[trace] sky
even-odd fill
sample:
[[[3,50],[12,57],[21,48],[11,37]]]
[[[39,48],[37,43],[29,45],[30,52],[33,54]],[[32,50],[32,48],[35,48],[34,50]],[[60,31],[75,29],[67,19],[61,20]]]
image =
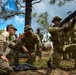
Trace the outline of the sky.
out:
[[[49,15],[48,18],[49,23],[52,24],[51,22],[54,16],[59,16],[63,19],[67,17],[68,16],[67,12],[69,11],[73,11],[72,12],[76,10],[76,2],[69,2],[64,5],[65,6],[60,7],[56,5],[51,5],[49,4],[49,0],[43,0],[42,2],[37,4],[33,5],[33,9],[32,13],[36,13],[35,12],[38,14],[43,13],[47,11]],[[14,18],[10,19],[7,21],[3,23],[1,19],[0,22],[0,29],[7,28],[5,27],[9,24],[12,24],[19,30],[15,33],[20,34],[18,33],[23,33],[24,31],[24,18],[21,14],[20,16],[15,16]],[[36,31],[36,29],[41,26],[39,24],[35,22],[35,19],[32,19],[32,21],[31,25],[35,33]],[[9,2],[7,6],[6,7],[6,8],[15,10],[16,8],[14,3],[12,1],[14,0],[9,0]],[[6,0],[2,0],[4,1]]]
[[[34,4],[36,5],[32,6],[36,8],[33,10],[33,12],[37,12],[39,14],[47,11],[49,15],[48,19],[50,24],[54,16],[59,16],[63,19],[67,17],[68,16],[67,12],[69,11],[73,11],[72,12],[76,10],[76,3],[74,2],[69,2],[64,5],[65,6],[60,7],[56,5],[51,5],[47,2],[50,0],[46,0],[38,4]],[[35,27],[36,22],[33,26],[33,23],[32,25],[35,30],[35,32],[37,27]],[[33,22],[34,22],[34,21],[33,20]]]

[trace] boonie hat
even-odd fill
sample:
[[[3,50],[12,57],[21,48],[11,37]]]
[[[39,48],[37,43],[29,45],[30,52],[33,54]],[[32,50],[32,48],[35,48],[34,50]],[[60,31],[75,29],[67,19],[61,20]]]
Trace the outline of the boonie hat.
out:
[[[32,29],[30,25],[26,25],[24,28],[24,31],[31,29]]]
[[[10,24],[6,26],[8,27],[5,29],[12,28],[16,31],[17,31],[17,30],[14,25]]]
[[[58,16],[55,16],[51,22],[54,22],[56,20],[61,21],[63,19]]]

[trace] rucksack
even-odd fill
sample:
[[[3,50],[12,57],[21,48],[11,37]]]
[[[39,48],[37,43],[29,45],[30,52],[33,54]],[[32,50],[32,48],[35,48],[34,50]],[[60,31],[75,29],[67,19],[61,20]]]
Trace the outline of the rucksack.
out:
[[[22,71],[33,70],[37,70],[38,68],[37,67],[32,65],[28,63],[23,63],[25,64],[20,64],[14,65],[11,67],[15,70],[13,71]]]

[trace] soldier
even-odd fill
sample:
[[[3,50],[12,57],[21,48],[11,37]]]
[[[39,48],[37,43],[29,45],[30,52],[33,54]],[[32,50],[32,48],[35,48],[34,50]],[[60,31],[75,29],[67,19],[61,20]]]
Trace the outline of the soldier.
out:
[[[72,30],[70,31],[71,35],[70,34],[71,39],[71,43],[74,44],[76,44],[76,24],[73,29],[72,27]],[[72,58],[75,58],[75,69],[76,67],[76,56],[72,51]],[[76,20],[76,15],[75,18]],[[76,23],[76,22],[75,21],[75,23]]]
[[[43,34],[41,32],[40,28],[37,28],[37,32],[36,33],[39,37],[41,42],[41,45],[44,45],[42,44]],[[42,46],[41,46],[41,49],[43,49]],[[42,56],[42,54],[41,55]],[[42,51],[42,50],[41,51]],[[42,52],[41,52],[42,53]],[[40,58],[41,58],[41,57]]]
[[[8,58],[10,62],[10,65],[15,65],[19,64],[19,56],[20,50],[23,51],[20,49],[18,50],[14,50],[7,55]],[[11,42],[16,43],[18,39],[18,35],[16,34],[14,34],[11,38],[10,36],[10,41],[13,41]],[[11,58],[11,56],[12,56],[12,57]]]
[[[9,40],[9,36],[15,35],[14,34],[16,30],[17,32],[17,29],[13,26],[9,29],[7,26],[7,31],[4,31],[4,32],[0,34],[0,75],[3,74],[3,75],[6,74],[10,73],[12,69],[11,68],[8,63],[8,60],[6,56],[8,53],[7,51],[7,53],[5,52],[8,46],[9,42],[8,38]]]
[[[14,51],[15,48],[16,50],[19,49],[20,46],[23,47],[20,42],[20,38],[22,37],[19,37],[18,42],[16,44],[10,40],[10,36],[11,38],[15,33],[17,30],[12,24],[8,24],[10,25],[7,25],[6,31],[2,32],[0,35],[0,75],[9,75],[12,70],[12,69],[9,64],[9,61],[7,57],[9,54],[10,53]],[[12,53],[12,55],[13,55],[13,54]],[[12,56],[11,55],[11,57],[12,57]]]
[[[42,43],[43,36],[41,32],[40,33],[40,28],[37,28],[37,32],[36,33],[40,38],[40,39]]]
[[[62,56],[62,54],[58,52],[59,49],[58,48],[61,44],[60,40],[61,40],[59,36],[62,35],[62,32],[61,30],[66,26],[64,24],[63,26],[59,28],[60,21],[62,20],[59,16],[55,16],[52,21],[55,25],[52,26],[54,27],[49,27],[49,29],[48,30],[51,35],[52,39],[51,37],[51,41],[53,42],[53,49],[54,51],[53,56],[50,57],[54,57],[51,59],[53,59],[52,63],[57,67],[61,66],[60,65],[60,63]],[[47,64],[48,64],[48,67],[50,67],[51,58],[50,58]],[[59,32],[60,30],[61,32]],[[63,46],[63,43],[62,44]]]
[[[28,58],[27,62],[31,64],[34,64],[36,57],[36,55],[40,55],[41,53],[41,42],[39,36],[33,32],[31,26],[30,25],[26,25],[24,29],[24,35],[23,33],[24,37],[22,39],[22,44],[27,48],[28,52]],[[35,45],[37,45],[36,48],[35,50]]]
[[[64,43],[64,41],[62,43],[61,40],[59,39],[58,35],[57,38],[54,39],[54,41],[57,41],[55,42],[56,46],[54,46],[54,55],[53,55],[53,62],[56,67],[59,67],[60,66],[60,59],[61,59],[61,56],[62,54],[72,53],[73,52],[74,55],[75,55],[75,58],[74,59],[75,59],[75,67],[76,67],[76,50],[75,50],[76,49],[76,44],[74,43],[72,44],[65,45],[63,44]],[[54,29],[53,27],[49,27],[49,29],[48,29],[50,33],[53,37],[56,36],[56,34],[58,34],[59,33],[59,30],[61,32],[61,30],[63,30],[65,28],[64,32],[68,32],[68,31],[71,31],[73,29],[76,22],[76,17],[73,19],[73,23],[70,26],[66,26],[66,24],[64,24],[62,27],[59,27],[57,28],[56,26]],[[56,43],[57,42],[57,44]],[[55,35],[54,34],[55,34]],[[53,43],[54,43],[54,42]]]

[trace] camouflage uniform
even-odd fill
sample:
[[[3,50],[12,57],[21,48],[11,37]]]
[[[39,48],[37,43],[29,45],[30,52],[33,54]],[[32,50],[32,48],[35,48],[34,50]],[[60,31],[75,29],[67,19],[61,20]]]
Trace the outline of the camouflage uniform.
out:
[[[53,60],[54,62],[53,62],[56,66],[59,67],[60,64],[60,59],[61,59],[62,54],[67,54],[68,53],[69,54],[69,53],[73,53],[73,54],[75,57],[74,58],[75,59],[75,63],[76,63],[76,44],[74,42],[75,42],[75,37],[74,36],[75,36],[75,31],[73,31],[72,36],[73,38],[72,41],[71,41],[71,39],[70,40],[71,42],[72,42],[72,44],[71,43],[69,43],[69,40],[68,41],[65,41],[70,38],[66,36],[65,40],[63,38],[61,42],[61,38],[59,38],[59,34],[61,33],[61,31],[59,32],[57,27],[54,28],[54,27],[52,28],[52,27],[49,27],[49,31],[51,34],[53,38],[53,45],[56,45],[54,46],[54,54],[55,54],[55,56],[53,56]],[[70,32],[68,33],[68,31],[75,30],[73,26],[69,26],[65,28],[64,33],[69,35],[69,36]],[[63,36],[65,36],[62,32]],[[66,42],[66,45],[64,44]],[[76,64],[75,64],[75,67],[76,67]],[[56,42],[58,42],[56,43]],[[55,50],[57,50],[55,51]],[[59,54],[61,54],[59,55]],[[54,60],[54,59],[56,59]],[[57,61],[57,60],[59,60]],[[65,33],[66,32],[66,33]],[[56,37],[55,36],[56,36]],[[55,43],[55,44],[54,44]],[[56,51],[57,51],[57,52]],[[56,53],[55,53],[56,52]],[[58,54],[58,55],[57,54]]]
[[[68,46],[68,45],[72,46],[70,45],[75,43],[73,43],[74,35],[73,37],[74,29],[74,28],[76,28],[71,26],[71,22],[66,23],[69,25],[64,29],[64,31],[65,35],[64,35],[66,39],[65,40],[65,44],[63,44]],[[64,53],[68,55],[68,58],[73,58],[74,57],[73,54],[72,50],[71,50],[70,54],[68,50],[68,53]],[[67,56],[63,57],[66,59],[67,59]]]
[[[76,24],[75,26],[71,32],[71,41],[72,43],[76,43]]]
[[[42,43],[43,36],[40,32],[40,28],[37,28],[37,33],[36,33],[39,37]]]
[[[74,57],[75,61],[75,68],[76,66],[76,42],[75,44],[76,38],[76,27],[74,23],[74,25],[70,25],[65,28],[64,33],[66,32],[68,36],[66,39],[67,41],[66,40],[66,45],[63,45],[61,49],[62,52],[61,53],[65,54],[69,53],[67,54],[71,54],[71,52]]]
[[[38,56],[41,52],[41,42],[39,37],[38,36],[38,35],[31,31],[31,35],[29,36],[26,35],[26,31],[29,29],[30,29],[32,28],[28,25],[26,25],[25,28],[25,35],[23,39],[22,37],[22,44],[27,48],[28,52],[28,63],[33,64],[35,62],[35,58],[32,58],[31,55],[32,53],[36,53]],[[36,45],[36,46],[35,47],[35,45]]]
[[[49,27],[49,33],[51,34],[52,38],[51,39],[53,43],[53,49],[54,51],[53,56],[52,60],[53,59],[52,63],[57,67],[60,67],[60,63],[62,56],[63,55],[59,52],[62,50],[59,49],[60,45],[64,45],[62,44],[64,43],[61,44],[59,34],[60,36],[58,29],[58,27]]]
[[[63,35],[62,39],[63,38],[62,40],[64,44],[62,45],[68,45],[70,43],[69,40],[69,33],[70,35],[69,31],[67,34],[67,32],[63,32],[62,35]],[[68,54],[63,54],[63,59],[65,59],[63,60],[68,59]]]
[[[71,32],[71,43],[76,44],[76,24]],[[75,68],[76,66],[76,54],[75,56],[72,52],[72,57],[75,57]]]
[[[43,45],[42,47],[43,43],[42,45],[43,34],[40,32],[40,28],[37,28],[37,33],[35,33],[39,36],[41,43],[41,52],[42,54]],[[41,53],[41,55],[40,58],[42,55]]]
[[[47,62],[48,68],[51,65],[50,62],[52,62],[56,67],[60,67],[60,62],[62,57],[62,54],[59,52],[61,50],[58,48],[60,46],[60,44],[62,45],[63,44],[63,42],[61,43],[60,40],[62,40],[62,31],[60,33],[58,29],[59,29],[59,24],[60,24],[60,22],[62,19],[59,16],[55,16],[52,21],[55,25],[53,25],[53,27],[51,26],[51,27],[50,26],[48,30],[51,35],[51,40],[53,42],[53,50],[54,52],[53,52],[53,55],[51,56],[52,58],[49,59],[49,61]],[[60,38],[61,37],[61,39]],[[51,60],[52,59],[52,60]]]
[[[7,56],[10,62],[10,65],[19,64],[19,57],[20,47],[19,49],[17,48],[16,47],[14,51],[13,49],[10,51],[13,51],[9,53],[8,56]],[[17,38],[15,38],[16,33],[14,36],[10,37],[10,42],[11,40],[13,44],[16,44],[17,41],[18,43]],[[12,56],[12,57],[11,58],[11,56]]]
[[[6,51],[6,47],[7,47],[9,43],[8,39],[9,35],[9,33],[5,31],[6,32],[3,32],[0,36],[0,55],[5,55],[6,56],[9,52],[6,54],[5,49]],[[10,72],[11,70],[11,68],[8,63],[4,61],[1,59],[0,60],[0,73],[5,73],[5,74]],[[3,72],[1,71],[4,70]],[[8,68],[8,72],[7,70]]]
[[[19,44],[18,44],[18,41],[17,44],[13,43],[12,41],[10,41],[10,39],[9,39],[9,32],[5,31],[3,33],[0,34],[0,55],[3,55],[7,57],[9,55],[10,52],[12,55],[11,57],[13,56],[13,53],[12,52],[14,51],[11,48],[16,49],[16,48],[19,48],[19,46],[18,46]],[[0,75],[3,74],[4,75],[4,74],[7,74],[8,75],[12,71],[12,68],[10,67],[9,63],[6,62],[0,58]],[[12,47],[10,48],[10,47]],[[11,26],[11,25],[10,25]],[[13,28],[14,28],[14,27]]]

